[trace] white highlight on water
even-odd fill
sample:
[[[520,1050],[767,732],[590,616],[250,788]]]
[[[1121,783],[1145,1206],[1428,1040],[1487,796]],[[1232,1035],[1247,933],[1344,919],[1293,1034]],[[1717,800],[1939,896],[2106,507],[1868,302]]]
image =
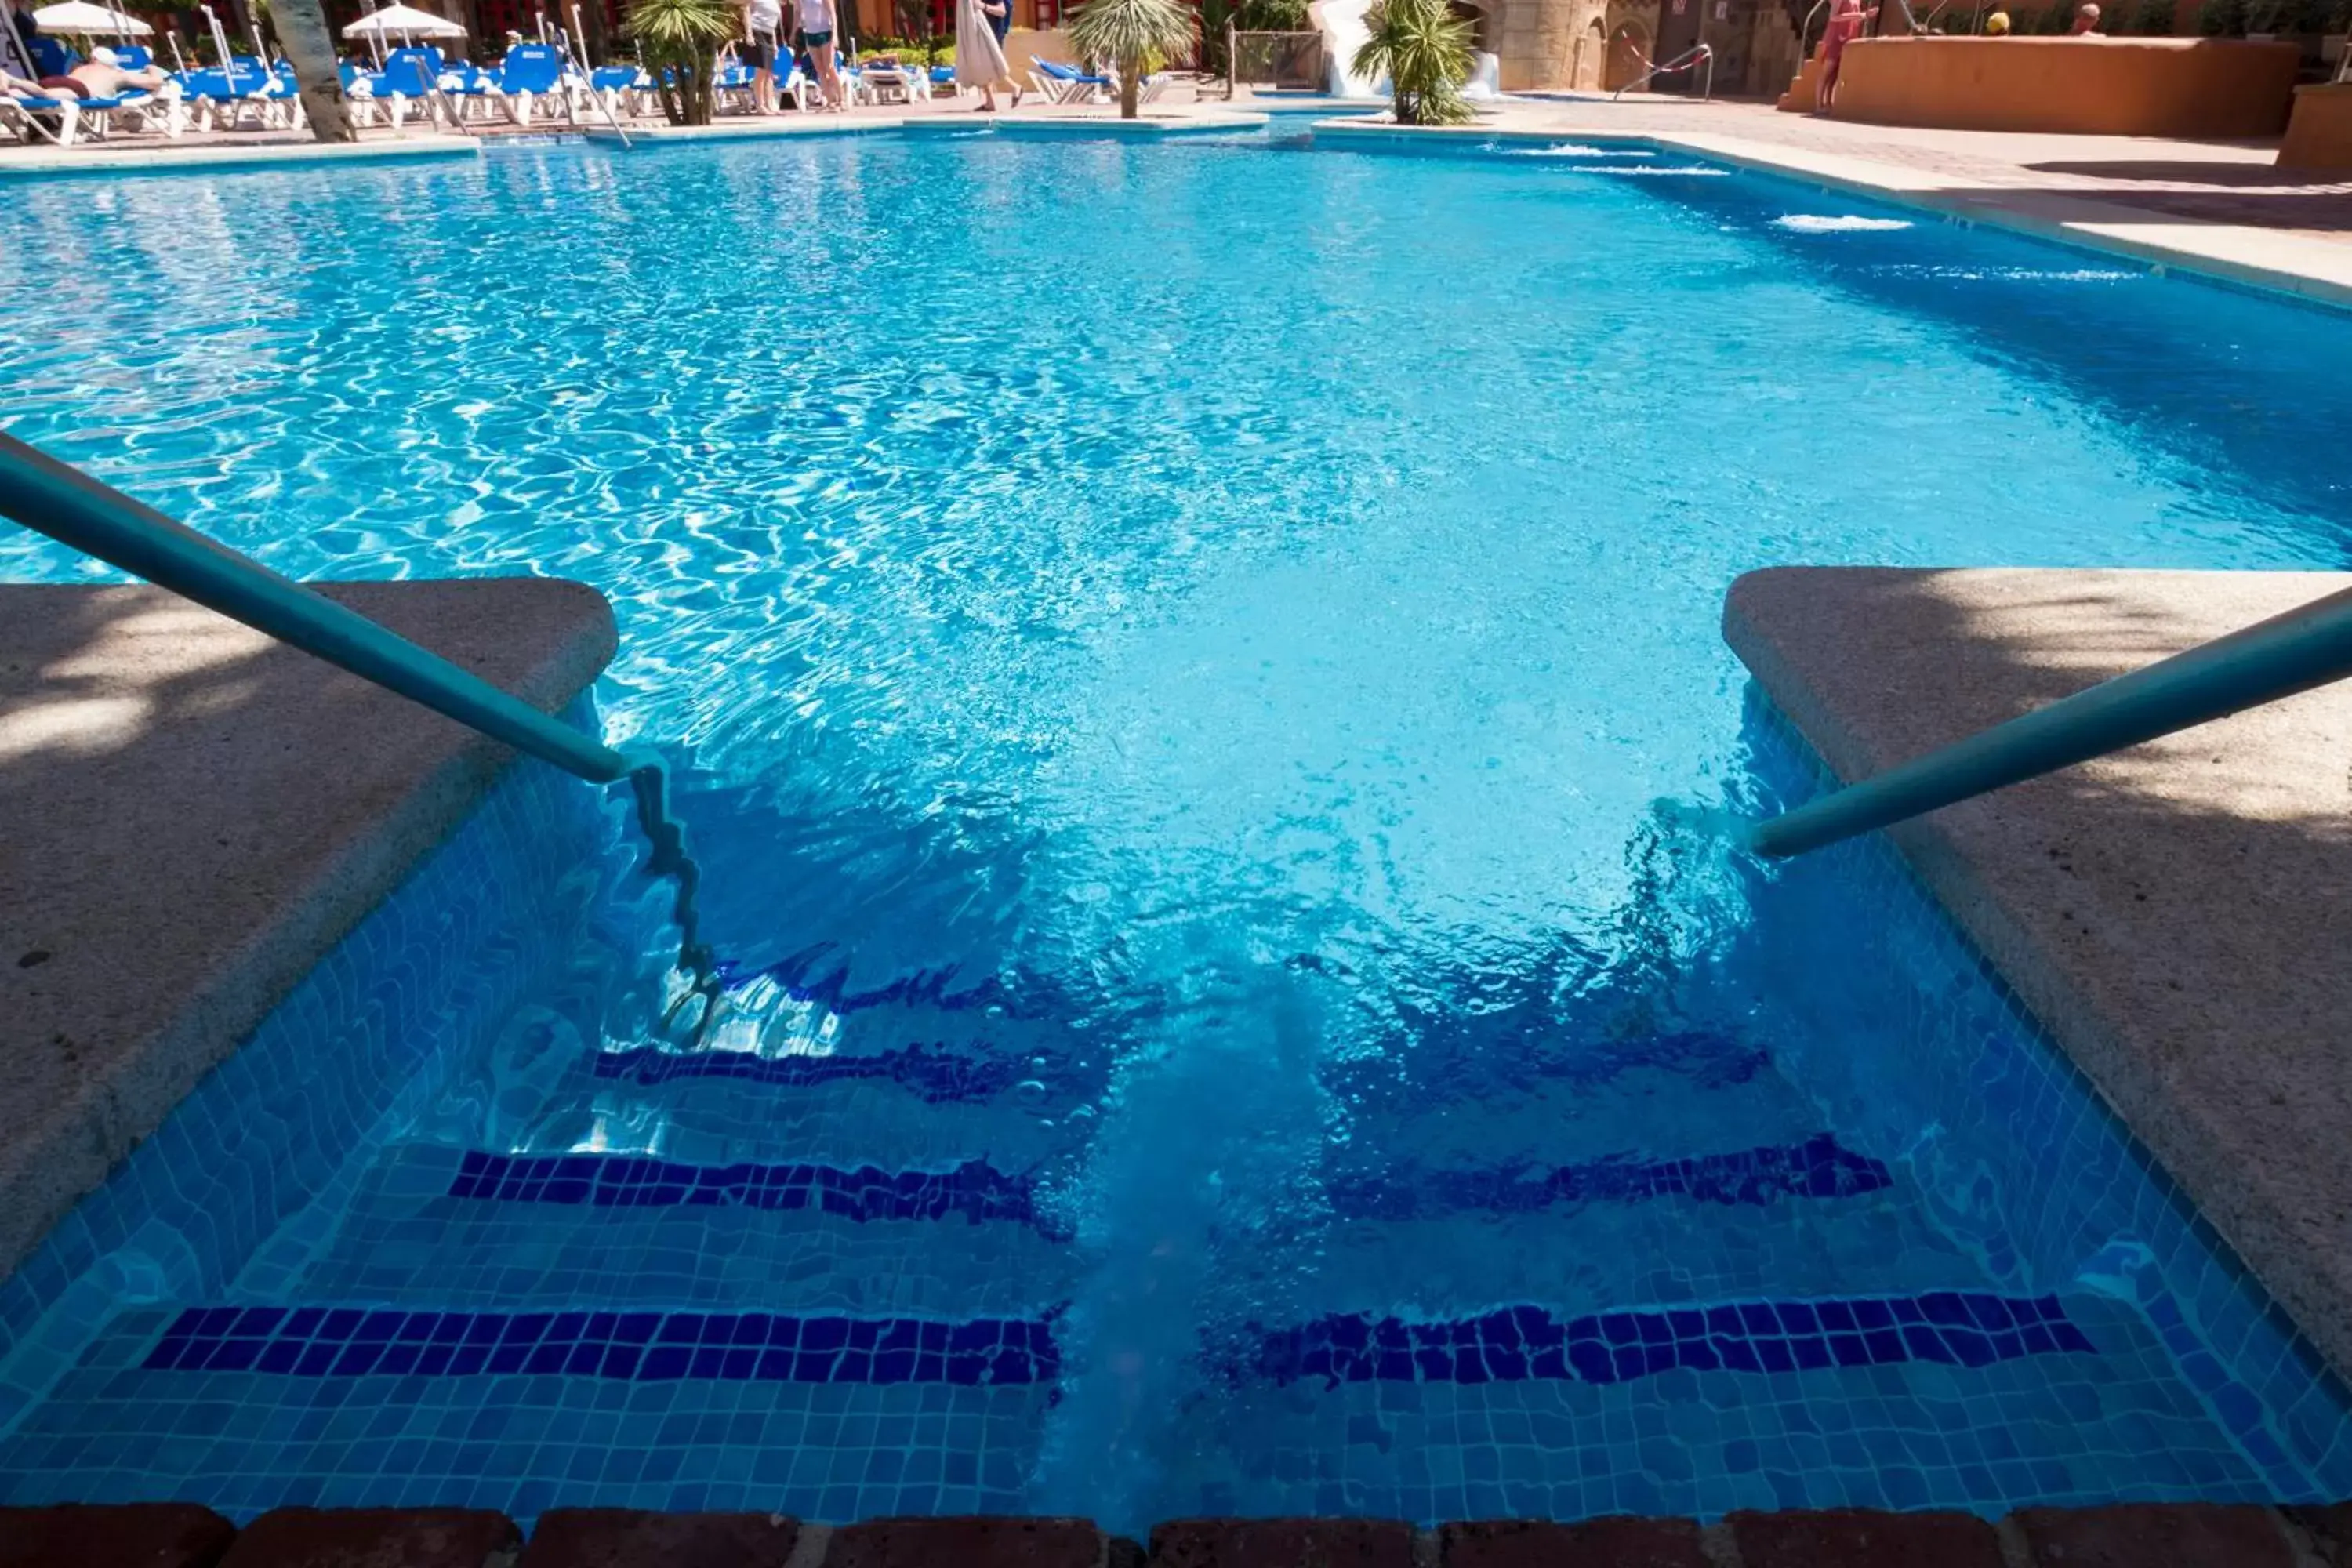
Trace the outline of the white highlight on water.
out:
[[[1908,220],[1853,216],[1788,215],[1772,220],[1773,226],[1800,233],[1819,234],[1852,232],[1874,232],[1908,229],[1914,225]]]

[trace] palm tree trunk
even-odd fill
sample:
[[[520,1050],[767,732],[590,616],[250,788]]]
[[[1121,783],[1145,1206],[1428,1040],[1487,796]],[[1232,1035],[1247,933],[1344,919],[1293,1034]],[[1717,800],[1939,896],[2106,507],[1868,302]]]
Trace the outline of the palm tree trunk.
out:
[[[334,43],[320,0],[273,0],[269,14],[278,39],[295,72],[300,98],[313,137],[320,142],[350,142],[358,140],[339,76]]]
[[[1132,120],[1138,118],[1139,84],[1145,62],[1139,59],[1120,62],[1119,81],[1119,99],[1120,119]]]

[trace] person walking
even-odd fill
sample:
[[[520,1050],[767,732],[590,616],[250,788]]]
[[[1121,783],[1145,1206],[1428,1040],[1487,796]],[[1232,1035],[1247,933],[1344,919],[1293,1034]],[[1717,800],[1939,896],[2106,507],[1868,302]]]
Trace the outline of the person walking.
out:
[[[958,86],[977,85],[984,99],[978,112],[996,111],[995,88],[1002,82],[1010,86],[1013,108],[1019,108],[1024,89],[1013,77],[1003,47],[1011,25],[1011,0],[959,0],[955,71]]]
[[[1877,13],[1875,6],[1865,11],[1858,0],[1838,0],[1827,23],[1820,47],[1822,68],[1816,93],[1816,112],[1826,115],[1832,110],[1844,49],[1851,41],[1859,37]]]
[[[775,70],[782,16],[781,0],[748,0],[745,21],[749,42],[739,53],[754,70],[752,99],[755,111],[764,116],[780,113]]]
[[[836,0],[797,0],[797,14],[803,47],[819,87],[821,99],[827,110],[839,111],[847,108],[835,62],[837,26]]]

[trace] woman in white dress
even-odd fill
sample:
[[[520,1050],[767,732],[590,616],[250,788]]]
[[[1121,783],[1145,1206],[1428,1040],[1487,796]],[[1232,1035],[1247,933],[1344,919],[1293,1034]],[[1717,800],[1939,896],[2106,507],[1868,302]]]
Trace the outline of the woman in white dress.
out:
[[[984,99],[979,111],[991,112],[996,110],[995,88],[1001,83],[1011,87],[1013,107],[1019,108],[1023,89],[1012,76],[1001,42],[1011,23],[1011,0],[959,0],[955,72],[958,86],[979,86]]]

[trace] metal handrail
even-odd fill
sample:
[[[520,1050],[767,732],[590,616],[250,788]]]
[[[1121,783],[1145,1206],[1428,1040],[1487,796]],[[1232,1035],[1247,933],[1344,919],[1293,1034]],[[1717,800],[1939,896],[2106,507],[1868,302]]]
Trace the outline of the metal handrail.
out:
[[[1622,86],[1612,94],[1612,101],[1616,101],[1626,91],[1643,87],[1658,76],[1693,68],[1703,60],[1707,68],[1705,86],[1701,95],[1703,100],[1711,99],[1712,73],[1715,52],[1709,44],[1701,42],[1664,64],[1651,66],[1642,75]]]
[[[708,999],[718,995],[710,953],[699,943],[694,898],[699,877],[679,826],[668,814],[667,767],[651,748],[608,746],[388,629],[12,437],[0,433],[0,515],[195,602],[594,784],[631,784],[640,825],[653,847],[647,869],[676,882],[674,919],[680,931],[679,967]]]
[[[1798,33],[1800,71],[1808,56],[1807,37],[1810,34],[1814,20],[1831,2],[1831,0],[1817,0],[1807,13]]]
[[[2116,678],[1935,751],[1746,830],[1747,847],[1770,858],[1796,855],[2122,749],[2352,676],[2352,590],[2345,590]]]

